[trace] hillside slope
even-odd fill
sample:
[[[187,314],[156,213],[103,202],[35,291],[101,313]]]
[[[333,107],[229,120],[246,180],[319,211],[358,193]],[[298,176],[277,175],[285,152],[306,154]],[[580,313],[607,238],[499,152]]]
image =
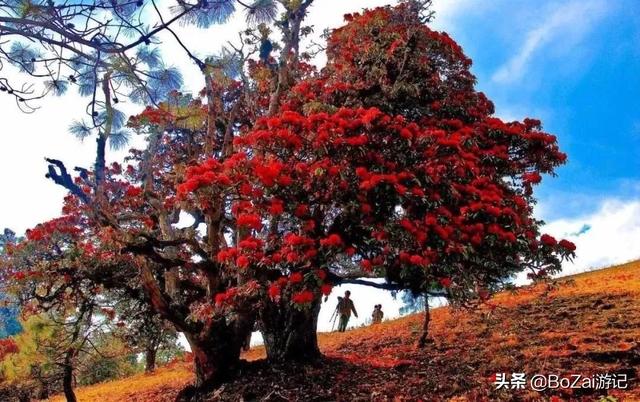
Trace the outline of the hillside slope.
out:
[[[551,290],[541,287],[522,289],[516,294],[499,294],[490,302],[496,307],[486,306],[472,312],[457,312],[447,308],[435,309],[432,314],[432,336],[436,342],[419,351],[413,346],[421,327],[422,315],[416,315],[342,333],[320,334],[320,345],[327,358],[310,367],[268,367],[259,361],[247,365],[241,379],[219,390],[211,400],[263,400],[274,401],[297,400],[450,400],[454,401],[599,400],[607,394],[619,401],[640,401],[640,262],[640,261],[561,279],[557,288]],[[171,401],[180,389],[192,380],[190,363],[181,362],[159,369],[154,375],[139,375],[126,379],[78,389],[79,401]],[[531,390],[496,390],[495,373],[511,373],[572,375],[579,374],[589,376],[601,373],[620,373],[629,376],[628,389],[611,391],[591,389],[557,390],[538,392]],[[257,361],[264,356],[263,348],[254,348],[244,358]]]

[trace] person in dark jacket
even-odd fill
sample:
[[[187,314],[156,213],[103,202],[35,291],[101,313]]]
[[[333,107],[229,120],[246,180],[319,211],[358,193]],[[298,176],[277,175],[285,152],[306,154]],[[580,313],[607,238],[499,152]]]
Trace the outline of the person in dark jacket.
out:
[[[338,331],[343,332],[345,331],[352,312],[357,319],[358,315],[353,302],[350,298],[350,291],[346,290],[343,298],[339,298],[339,301],[336,309],[339,315],[339,320]]]

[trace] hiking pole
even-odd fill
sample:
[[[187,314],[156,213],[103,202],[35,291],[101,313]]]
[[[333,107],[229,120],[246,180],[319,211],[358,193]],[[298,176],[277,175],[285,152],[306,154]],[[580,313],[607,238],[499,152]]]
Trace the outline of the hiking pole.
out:
[[[332,314],[332,316],[331,316],[329,321],[332,322],[330,321],[334,320],[334,316],[336,315],[337,311],[337,306],[336,308]]]
[[[335,328],[335,324],[337,317],[337,313],[338,309],[337,306],[333,313],[330,319],[330,322],[332,322],[332,327],[331,332],[333,332]]]

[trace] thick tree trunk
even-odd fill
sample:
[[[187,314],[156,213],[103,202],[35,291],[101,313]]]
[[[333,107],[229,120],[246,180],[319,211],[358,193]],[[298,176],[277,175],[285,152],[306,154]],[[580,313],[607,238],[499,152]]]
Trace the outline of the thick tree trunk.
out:
[[[206,337],[202,334],[184,333],[190,346],[194,361],[194,368],[196,379],[194,384],[183,389],[176,398],[176,402],[199,402],[208,400],[208,394],[224,383],[231,380],[237,375],[240,364],[240,351],[247,333],[251,329],[253,321],[244,320],[232,326],[221,325],[212,329]]]
[[[193,355],[196,380],[194,385],[186,388],[177,396],[176,401],[198,401],[205,400],[206,394],[225,382],[231,380],[237,374],[240,363],[240,352],[248,333],[252,330],[254,321],[252,312],[239,312],[235,320],[229,323],[223,320],[213,323],[201,333],[185,333]]]
[[[156,363],[157,349],[152,345],[148,346],[145,352],[145,372],[148,373],[152,373],[155,369]]]
[[[280,303],[267,303],[260,313],[261,330],[264,340],[268,361],[278,363],[292,361],[307,362],[312,361],[321,356],[318,346],[317,337],[317,322],[321,301],[318,297],[310,307],[301,310],[286,302]]]
[[[186,335],[188,339],[194,359],[194,365],[196,376],[196,380],[195,387],[200,388],[209,389],[221,384],[231,378],[238,366],[240,355],[240,344],[232,339],[225,339],[221,338],[203,342]]]
[[[67,402],[77,402],[77,399],[73,389],[73,366],[71,362],[72,357],[74,352],[73,349],[67,350],[65,361],[63,367],[63,391]]]

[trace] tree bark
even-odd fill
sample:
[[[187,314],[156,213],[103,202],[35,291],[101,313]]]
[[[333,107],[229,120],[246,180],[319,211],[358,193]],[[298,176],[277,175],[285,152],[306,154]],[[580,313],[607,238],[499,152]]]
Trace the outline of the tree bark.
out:
[[[418,347],[422,348],[426,346],[426,344],[433,341],[428,337],[429,333],[428,331],[429,327],[430,319],[430,312],[428,295],[425,294],[425,312],[423,326],[423,331],[421,336],[418,342]]]
[[[200,339],[192,334],[185,334],[189,343],[194,359],[194,365],[196,376],[196,380],[194,385],[186,387],[180,392],[176,398],[177,402],[197,402],[206,400],[206,395],[226,381],[230,380],[236,374],[239,363],[240,351],[240,342],[229,336],[218,336],[205,340]]]
[[[148,373],[152,373],[155,369],[156,363],[157,349],[152,345],[151,345],[147,347],[145,354],[145,372]]]
[[[74,352],[74,351],[71,347],[66,353],[65,359],[63,367],[63,391],[67,402],[77,402],[77,399],[73,389],[73,366],[71,362]]]
[[[321,300],[318,296],[312,303],[310,308],[300,309],[288,302],[275,303],[271,302],[266,303],[260,314],[261,331],[263,335],[268,361],[275,363],[281,363],[290,361],[307,362],[313,361],[321,356],[317,340],[317,322],[320,309]]]

